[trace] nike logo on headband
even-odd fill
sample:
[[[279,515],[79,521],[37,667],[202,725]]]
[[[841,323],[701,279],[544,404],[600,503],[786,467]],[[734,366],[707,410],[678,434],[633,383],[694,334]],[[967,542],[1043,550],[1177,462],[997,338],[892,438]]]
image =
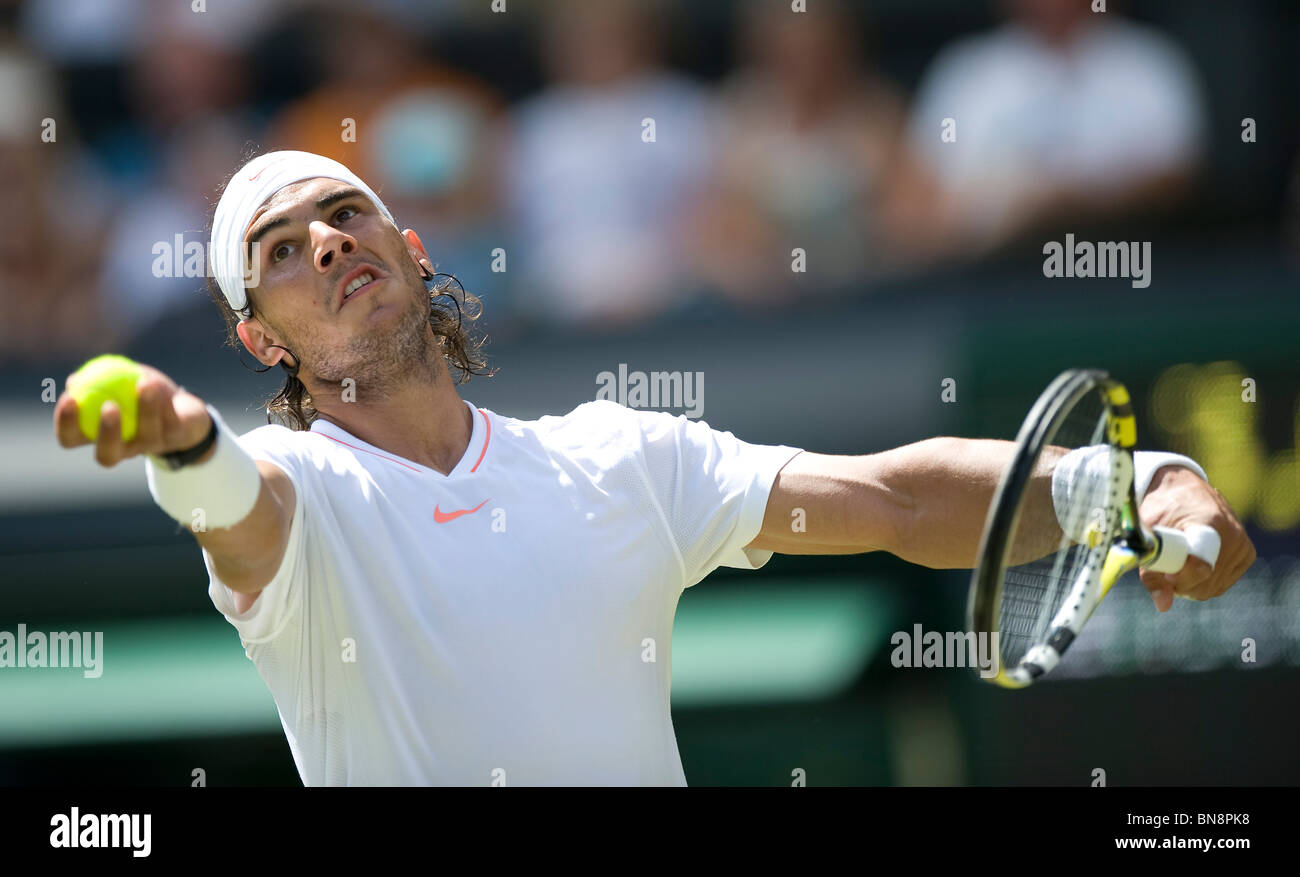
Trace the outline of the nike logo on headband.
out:
[[[264,173],[268,168],[285,160],[283,158],[268,163],[260,170],[255,175],[248,177],[248,181],[254,181]]]

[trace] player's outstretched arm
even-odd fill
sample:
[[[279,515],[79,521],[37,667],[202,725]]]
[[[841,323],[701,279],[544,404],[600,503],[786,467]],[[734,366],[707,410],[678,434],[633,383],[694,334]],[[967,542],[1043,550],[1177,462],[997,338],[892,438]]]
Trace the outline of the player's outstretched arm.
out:
[[[799,453],[780,472],[770,494],[760,535],[747,547],[789,554],[849,554],[881,550],[930,568],[972,568],[977,561],[984,524],[998,483],[1015,451],[1014,442],[943,437],[926,440],[876,454],[857,457]],[[1220,595],[1239,579],[1255,558],[1254,548],[1229,506],[1212,486],[1190,470],[1173,464],[1156,469],[1138,509],[1144,524],[1181,528],[1194,523],[1212,527],[1220,534],[1222,548],[1215,568],[1191,557],[1182,572],[1170,576],[1143,571],[1143,581],[1149,590],[1166,592],[1156,603],[1165,609],[1175,593],[1203,600]],[[1041,453],[1026,496],[1017,543],[1018,556],[1011,563],[1023,563],[1054,552],[1063,537],[1052,499],[1052,471],[1068,449],[1048,445]]]
[[[976,562],[982,531],[997,485],[1016,447],[1012,442],[941,437],[929,439],[872,455],[840,456],[804,452],[794,457],[780,472],[770,494],[760,535],[749,547],[790,554],[849,554],[881,550],[930,568],[972,568]],[[1030,495],[1033,518],[1044,522],[1040,538],[1043,555],[1053,550],[1062,538],[1051,501],[1051,469],[1059,455],[1050,448],[1044,450]]]
[[[195,462],[178,471],[186,477],[219,473],[201,471],[212,464],[219,451],[224,452],[217,464],[232,462],[246,473],[254,465],[260,482],[254,501],[240,505],[238,496],[210,496],[214,507],[223,502],[232,507],[252,509],[224,527],[220,518],[201,530],[190,527],[199,543],[211,553],[218,575],[232,590],[255,595],[270,581],[278,567],[288,540],[296,498],[292,484],[282,470],[272,464],[237,457],[244,452],[236,446],[218,447],[221,442],[233,442],[233,436],[223,431],[213,446]],[[195,447],[207,437],[213,422],[204,401],[180,387],[158,369],[140,364],[142,374],[136,384],[138,407],[136,432],[130,441],[122,441],[122,414],[116,402],[104,403],[95,444],[95,460],[102,466],[111,467],[126,459],[141,455],[159,456]],[[80,431],[77,400],[66,390],[55,404],[54,429],[61,447],[72,448],[93,443]],[[192,499],[184,493],[184,488],[168,487],[178,499]],[[192,496],[194,508],[206,508],[203,495]],[[190,524],[188,517],[172,514],[183,523]],[[171,473],[161,478],[177,478]],[[201,492],[203,481],[196,482]]]

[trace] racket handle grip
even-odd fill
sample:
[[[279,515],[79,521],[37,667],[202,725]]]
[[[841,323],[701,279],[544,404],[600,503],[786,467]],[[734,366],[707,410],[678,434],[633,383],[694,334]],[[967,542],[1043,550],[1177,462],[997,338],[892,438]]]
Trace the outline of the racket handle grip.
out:
[[[1157,555],[1144,567],[1152,571],[1163,573],[1177,573],[1182,569],[1189,555],[1199,558],[1213,568],[1217,561],[1221,546],[1221,540],[1217,531],[1207,525],[1191,525],[1184,530],[1157,526],[1152,529],[1160,544]]]

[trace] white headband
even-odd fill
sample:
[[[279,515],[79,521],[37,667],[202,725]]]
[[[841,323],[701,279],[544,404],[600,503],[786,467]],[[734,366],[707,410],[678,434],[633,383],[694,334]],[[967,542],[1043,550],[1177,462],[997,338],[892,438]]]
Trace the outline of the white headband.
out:
[[[275,151],[258,156],[242,167],[229,182],[215,210],[210,251],[214,276],[227,301],[236,312],[241,312],[247,304],[244,238],[254,214],[272,195],[285,186],[305,180],[321,177],[349,183],[364,192],[390,221],[396,222],[388,209],[374,192],[343,164],[320,155],[299,151]]]

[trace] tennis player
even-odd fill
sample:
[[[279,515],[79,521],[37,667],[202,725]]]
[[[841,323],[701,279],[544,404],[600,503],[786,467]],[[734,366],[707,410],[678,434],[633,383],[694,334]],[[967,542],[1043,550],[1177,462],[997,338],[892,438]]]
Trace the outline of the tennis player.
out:
[[[104,467],[144,454],[150,491],[162,510],[195,532],[210,578],[209,597],[234,627],[273,695],[301,778],[305,785],[685,785],[670,713],[670,647],[675,609],[681,593],[720,566],[757,570],[773,554],[844,554],[881,550],[933,568],[972,567],[992,494],[1013,448],[1010,442],[937,438],[867,456],[828,456],[789,447],[754,445],[695,421],[594,400],[566,414],[526,422],[477,407],[459,397],[452,375],[483,365],[460,322],[431,305],[433,266],[415,230],[402,231],[377,195],[343,165],[312,153],[274,152],[254,158],[230,179],[215,211],[211,252],[216,283],[239,340],[263,365],[281,364],[290,377],[276,404],[290,425],[267,425],[236,437],[216,410],[152,367],[141,381],[138,436],[123,444],[117,407],[105,405],[94,455]],[[1255,558],[1253,548],[1229,507],[1192,460],[1146,453],[1134,465],[1147,525],[1207,524],[1219,532],[1223,547],[1214,568],[1194,559],[1178,576],[1142,575],[1161,611],[1176,593],[1207,600],[1230,587]],[[54,412],[58,439],[65,448],[82,444],[75,401],[65,393]],[[1051,466],[1037,480],[1038,510],[1052,514]],[[254,289],[244,285],[248,253],[258,259]]]

